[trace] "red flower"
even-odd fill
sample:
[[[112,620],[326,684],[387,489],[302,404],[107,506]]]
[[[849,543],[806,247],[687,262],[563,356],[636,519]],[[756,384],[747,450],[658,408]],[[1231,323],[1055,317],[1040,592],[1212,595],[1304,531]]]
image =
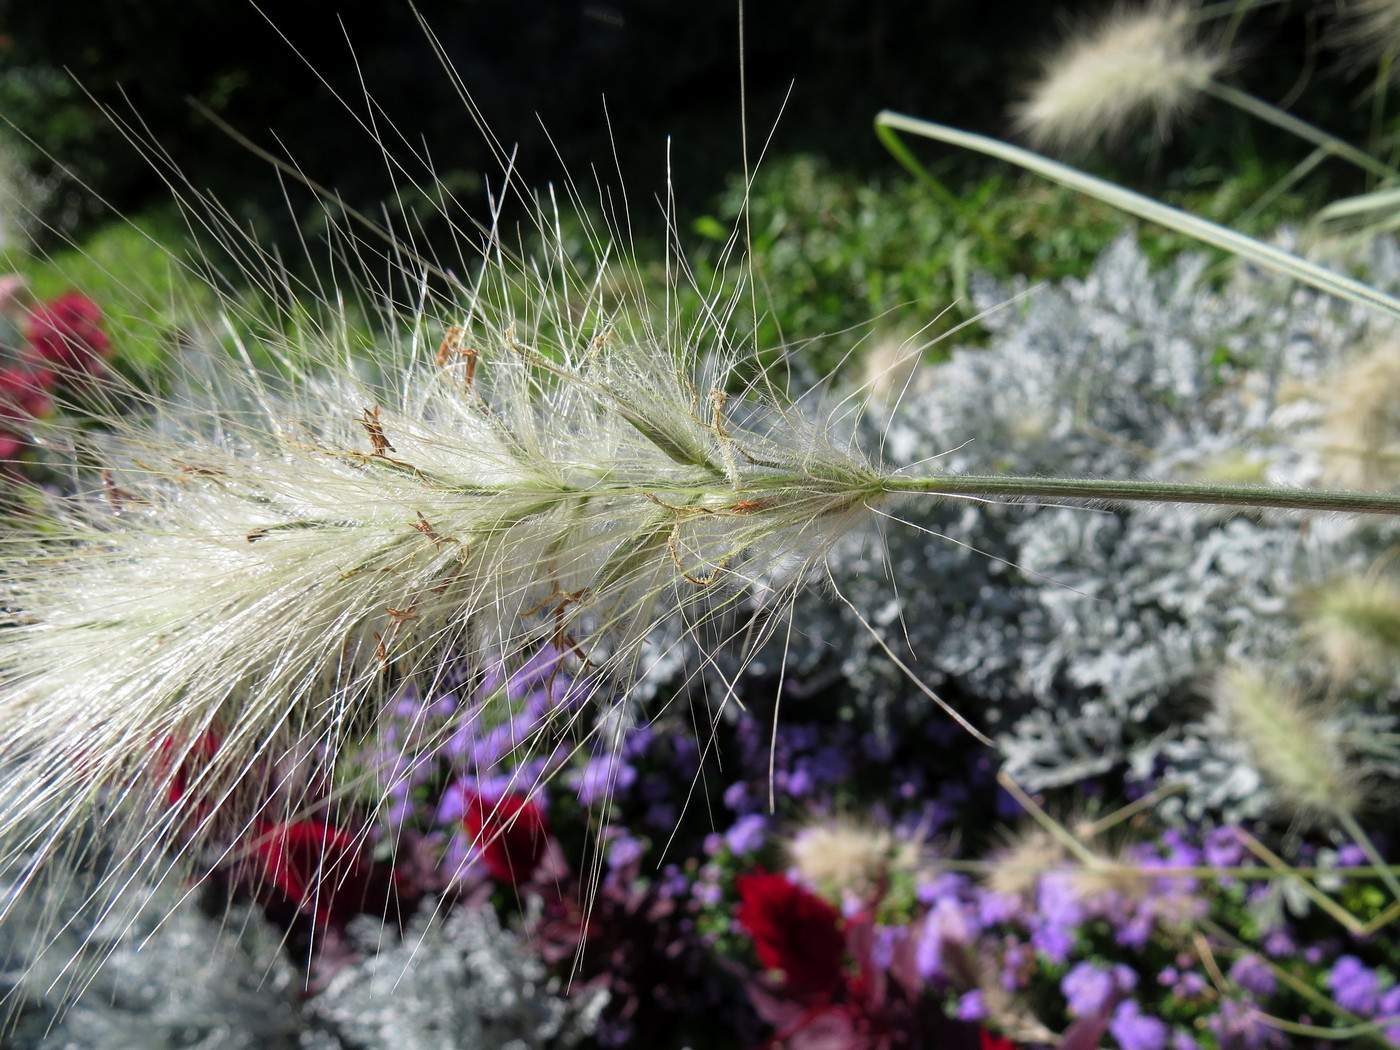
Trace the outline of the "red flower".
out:
[[[161,743],[154,767],[154,773],[158,780],[164,782],[167,804],[174,806],[180,802],[191,783],[199,784],[208,775],[207,771],[221,743],[219,736],[211,730],[205,729],[194,741],[187,742],[176,736],[169,736]]]
[[[90,298],[71,290],[49,303],[38,306],[32,310],[26,334],[32,364],[49,367],[69,377],[80,376],[96,372],[100,360],[111,353],[110,341],[101,328],[101,309]]]
[[[13,458],[29,446],[21,435],[27,430],[30,419],[48,414],[53,405],[44,390],[46,380],[42,374],[21,366],[0,368],[0,461]]]
[[[251,844],[250,873],[264,906],[276,910],[288,905],[311,918],[318,928],[342,924],[354,915],[364,911],[376,874],[361,852],[359,841],[344,831],[321,821],[309,819],[295,822],[266,824]]]
[[[785,989],[798,993],[826,994],[842,979],[846,944],[839,913],[827,902],[780,875],[767,873],[760,869],[757,873],[738,877],[735,884],[742,902],[736,912],[736,920],[752,937],[758,959],[766,969],[783,971]]]
[[[542,861],[548,848],[550,833],[542,810],[536,802],[512,793],[506,793],[498,798],[487,797],[464,788],[463,824],[480,850],[487,869],[492,877],[515,887],[528,880]]]

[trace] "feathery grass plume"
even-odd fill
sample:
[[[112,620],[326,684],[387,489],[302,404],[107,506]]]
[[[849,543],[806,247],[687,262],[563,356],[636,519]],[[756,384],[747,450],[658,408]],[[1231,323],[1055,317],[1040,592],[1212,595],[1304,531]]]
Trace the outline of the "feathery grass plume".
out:
[[[1331,480],[1345,487],[1378,490],[1394,490],[1400,482],[1400,344],[1388,340],[1348,361],[1328,384],[1322,395],[1325,408],[1322,431],[1324,461]]]
[[[921,864],[920,842],[899,839],[889,830],[848,818],[835,818],[812,823],[797,830],[788,841],[787,852],[791,865],[805,881],[827,895],[840,898],[847,894],[853,899],[865,899],[893,873],[914,874]]]
[[[1400,78],[1400,66],[1394,61],[1400,53],[1400,4],[1393,0],[1351,0],[1343,5],[1339,5],[1339,17],[1331,33],[1332,38],[1366,64],[1380,64],[1384,72],[1392,80]]]
[[[1084,28],[1057,52],[1045,58],[1042,75],[1015,110],[1017,129],[1037,148],[1089,149],[1101,141],[1118,139],[1145,117],[1153,119],[1159,135],[1165,137],[1172,122],[1189,109],[1203,89],[1226,64],[1226,56],[1202,46],[1193,39],[1191,7],[1184,4],[1158,2],[1137,11],[1118,6],[1095,25]]]
[[[1004,833],[1004,843],[989,855],[989,862],[982,879],[989,889],[1004,896],[1031,899],[1043,874],[1071,863],[1064,845],[1041,826],[1027,824]]]
[[[375,350],[374,375],[347,355],[348,318],[247,332],[234,302],[225,321],[241,359],[211,352],[190,366],[211,389],[170,398],[143,412],[113,404],[105,432],[50,435],[75,453],[75,495],[25,494],[26,511],[6,540],[0,644],[0,712],[12,761],[0,786],[0,861],[37,880],[46,861],[93,858],[82,832],[99,819],[115,871],[171,864],[171,855],[238,849],[238,839],[356,789],[337,781],[337,759],[365,743],[398,685],[416,679],[425,691],[552,648],[601,701],[626,697],[651,635],[667,619],[692,633],[760,576],[777,601],[838,535],[867,516],[882,475],[824,422],[736,378],[722,301],[698,327],[680,331],[639,299],[602,244],[590,272],[575,269],[558,243],[538,262],[513,261],[493,234],[474,280],[424,300]],[[273,377],[253,366],[255,353],[278,363]],[[557,229],[557,216],[537,213],[540,231]]]
[[[1400,585],[1389,575],[1374,570],[1363,575],[1337,578],[1312,589],[1302,597],[1304,634],[1314,642],[1327,662],[1330,674],[1336,681],[1350,681],[1362,675],[1393,673],[1400,661]]]
[[[1106,827],[1097,826],[1086,818],[1060,821],[1043,812],[1032,812],[1033,821],[1005,831],[1002,845],[990,854],[982,876],[985,885],[996,893],[1033,900],[1046,876],[1063,881],[1077,895],[1088,900],[1110,893],[1125,901],[1141,899],[1150,889],[1150,879],[1143,876],[1142,867],[1129,856],[1129,840],[1123,835],[1105,836]]]
[[[1362,783],[1348,763],[1339,735],[1318,705],[1306,701],[1295,687],[1258,667],[1230,666],[1219,675],[1212,688],[1212,699],[1249,750],[1256,769],[1267,779],[1280,803],[1292,814],[1310,821],[1352,820],[1365,799]]]

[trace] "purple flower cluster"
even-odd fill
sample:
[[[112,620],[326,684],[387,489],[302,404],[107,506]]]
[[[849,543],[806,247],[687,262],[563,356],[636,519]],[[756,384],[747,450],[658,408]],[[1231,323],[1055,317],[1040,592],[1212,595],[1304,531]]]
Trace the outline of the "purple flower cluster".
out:
[[[389,714],[385,751],[371,758],[387,789],[386,836],[401,847],[418,835],[454,888],[483,865],[463,832],[465,798],[534,789],[573,871],[596,871],[588,917],[573,913],[557,898],[544,904],[542,955],[563,962],[595,950],[611,961],[601,971],[627,1016],[610,1008],[599,1036],[606,1045],[648,1045],[703,1000],[706,1017],[734,995],[736,881],[764,868],[829,901],[847,930],[860,930],[858,994],[896,984],[934,998],[948,1019],[995,1026],[1008,1000],[1055,1004],[1040,1014],[1040,1022],[1081,1042],[1129,1050],[1273,1050],[1290,1044],[1269,1017],[1302,1016],[1307,1008],[1279,977],[1279,967],[1331,997],[1337,1006],[1400,1041],[1400,991],[1391,975],[1400,960],[1384,941],[1349,940],[1337,927],[1289,915],[1277,880],[1257,879],[1245,829],[1227,826],[1167,828],[1105,852],[1092,864],[1052,847],[1020,879],[986,879],[949,869],[945,861],[985,858],[990,872],[1015,863],[988,831],[1019,812],[995,782],[995,756],[923,717],[877,733],[838,719],[770,725],[748,713],[700,731],[681,719],[629,726],[618,714],[580,708],[584,688],[561,672],[557,654],[542,654],[524,666],[491,675],[474,687],[423,699],[407,691]],[[687,989],[651,998],[640,984],[646,972],[622,959],[688,959]],[[1253,951],[1198,938],[1205,916],[1251,931]],[[1355,864],[1354,852],[1307,840],[1294,856],[1297,863]],[[731,1023],[756,1041],[755,1020],[730,1011]],[[697,958],[728,956],[699,978]],[[570,740],[555,730],[590,719]],[[1201,943],[1217,957],[1205,965]]]

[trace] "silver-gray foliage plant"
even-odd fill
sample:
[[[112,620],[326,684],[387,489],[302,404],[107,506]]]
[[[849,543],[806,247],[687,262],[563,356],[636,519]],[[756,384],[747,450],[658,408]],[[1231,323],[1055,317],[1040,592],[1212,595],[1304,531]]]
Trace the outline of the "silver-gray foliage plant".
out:
[[[515,933],[502,928],[490,909],[460,909],[446,916],[423,914],[402,938],[366,916],[351,925],[364,952],[316,995],[304,997],[304,981],[283,950],[283,936],[253,908],[233,908],[217,921],[172,889],[128,891],[104,902],[92,896],[93,876],[49,872],[46,893],[28,895],[0,928],[0,970],[18,1014],[4,1045],[12,1050],[480,1050],[567,1050],[593,1032],[607,992],[596,989],[565,997],[559,980]],[[63,934],[55,939],[51,920],[55,913],[68,916]]]
[[[879,624],[893,646],[908,640],[918,674],[970,696],[997,736],[1012,775],[1032,789],[1067,783],[1117,767],[1185,782],[1185,813],[1237,817],[1262,811],[1268,800],[1240,744],[1219,730],[1202,689],[1227,660],[1288,661],[1306,670],[1310,657],[1299,644],[1296,594],[1342,571],[1362,572],[1396,539],[1396,526],[1375,520],[1275,512],[1241,513],[1153,505],[1120,512],[947,500],[897,508],[911,527],[889,524],[879,544],[853,537],[830,556],[834,584],[849,602],[807,600],[788,648],[789,669],[818,675],[836,657],[854,695],[879,698],[901,694],[900,673],[875,645],[850,645],[863,633],[851,605]],[[1041,287],[997,310],[1021,289],[982,281],[975,295],[992,338],[989,347],[962,349],[915,384],[880,424],[887,457],[907,464],[933,457],[948,472],[1191,479],[1229,458],[1251,461],[1271,484],[1318,484],[1322,467],[1316,436],[1328,374],[1384,333],[1374,313],[1246,269],[1221,288],[1206,280],[1207,259],[1189,254],[1156,272],[1135,242],[1124,236],[1107,250],[1087,277]],[[1400,253],[1393,241],[1377,241],[1362,262],[1378,288],[1400,286]],[[1395,727],[1392,691],[1377,690],[1339,717],[1359,725]]]
[[[494,912],[485,908],[460,908],[443,917],[428,909],[398,945],[368,956],[340,973],[310,1005],[311,1015],[356,1050],[466,1050],[489,1047],[504,1050],[540,1050],[573,1047],[593,1031],[608,994],[600,989],[564,997],[560,979],[550,976],[544,963],[513,933],[501,928]]]

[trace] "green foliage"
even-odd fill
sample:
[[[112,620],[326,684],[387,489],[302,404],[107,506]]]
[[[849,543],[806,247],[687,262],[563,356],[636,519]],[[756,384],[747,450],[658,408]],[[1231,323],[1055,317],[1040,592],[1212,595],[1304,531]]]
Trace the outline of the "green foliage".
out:
[[[23,274],[35,298],[47,301],[75,288],[99,304],[103,312],[103,324],[114,345],[113,365],[129,375],[155,374],[180,333],[188,330],[194,319],[206,316],[213,299],[209,289],[183,260],[183,232],[171,216],[155,213],[109,223],[95,232],[86,242],[42,258],[12,256],[2,260],[4,270]]]
[[[1021,276],[1032,282],[1084,276],[1102,251],[1124,230],[1125,220],[1117,209],[1027,175],[993,174],[967,183],[947,205],[931,195],[925,185],[905,177],[869,179],[842,172],[818,157],[803,155],[772,160],[759,171],[748,194],[736,178],[710,211],[690,221],[690,230],[709,244],[690,253],[701,289],[736,274],[717,272],[732,230],[745,230],[741,216],[746,205],[760,317],[757,344],[764,349],[790,347],[801,339],[802,355],[822,374],[844,362],[854,342],[882,334],[913,335],[926,344],[977,314],[967,290],[971,275]],[[1260,201],[1267,206],[1244,225],[1256,232],[1307,216],[1313,203],[1301,194],[1271,194],[1278,172],[1255,164],[1237,176],[1208,173],[1169,198],[1212,219],[1235,220]],[[1194,242],[1174,232],[1145,228],[1141,243],[1150,259],[1161,264]],[[943,356],[936,346],[925,353],[931,361]]]

